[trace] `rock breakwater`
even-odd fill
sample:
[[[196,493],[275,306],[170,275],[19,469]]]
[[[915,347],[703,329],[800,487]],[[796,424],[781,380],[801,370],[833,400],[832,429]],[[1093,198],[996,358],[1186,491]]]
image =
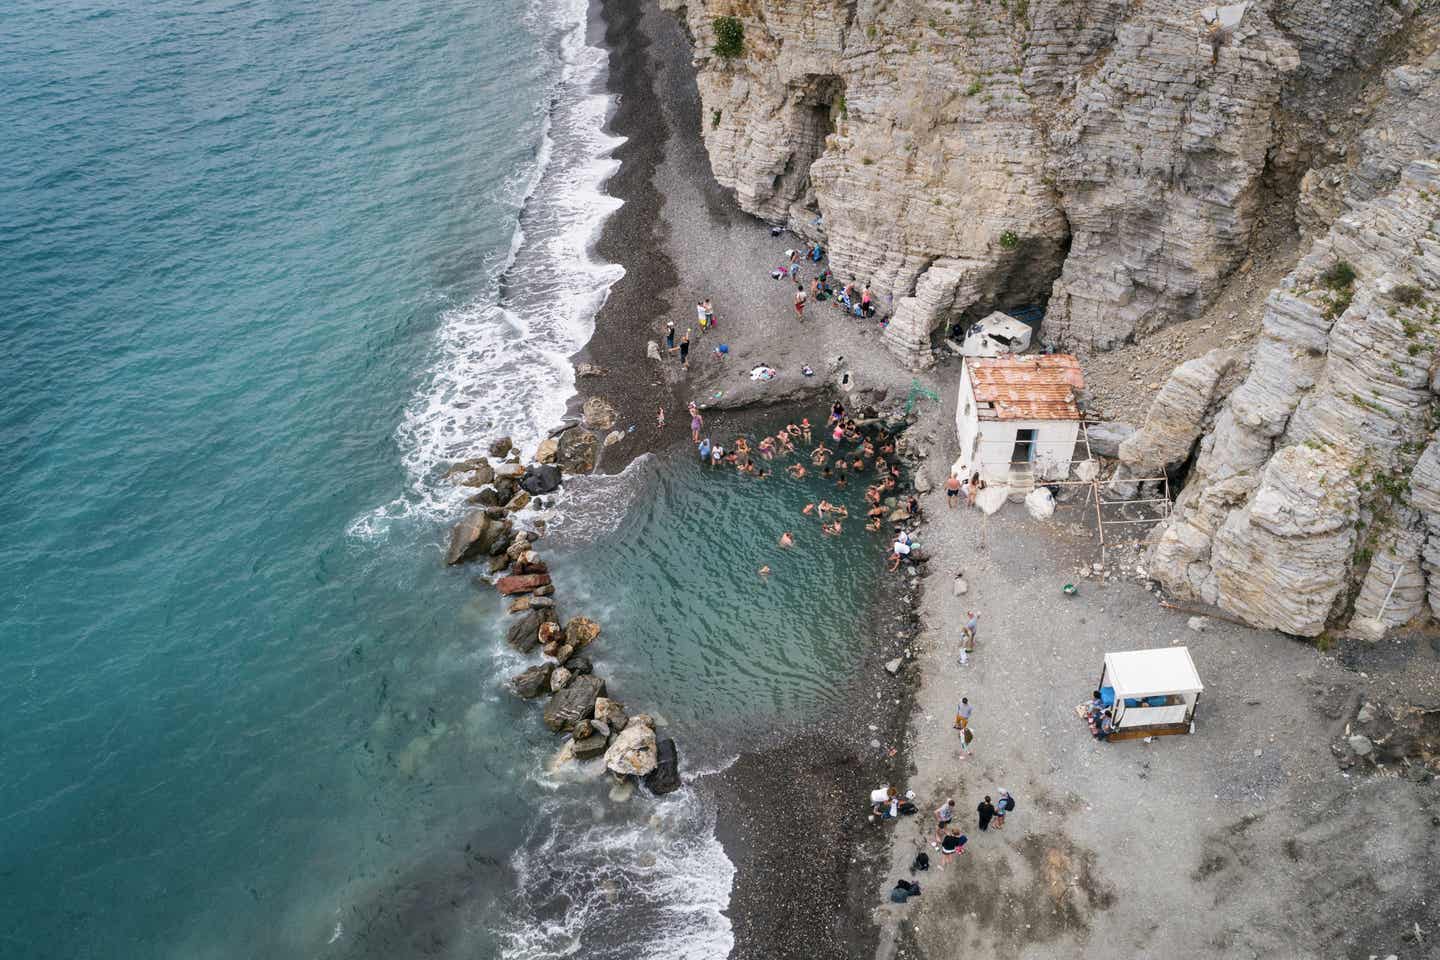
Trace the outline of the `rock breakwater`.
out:
[[[476,582],[511,600],[507,611],[514,617],[505,632],[506,643],[518,652],[543,658],[507,680],[513,694],[527,700],[546,698],[542,720],[547,729],[567,738],[556,760],[586,762],[603,756],[604,768],[620,782],[643,782],[654,795],[671,792],[681,787],[678,750],[673,739],[657,737],[655,720],[648,714],[627,715],[623,704],[609,697],[606,680],[595,673],[594,662],[586,652],[602,635],[601,624],[580,614],[563,620],[548,566],[534,545],[544,536],[544,521],[537,518],[524,527],[517,522],[545,505],[537,496],[554,492],[566,477],[593,471],[599,442],[591,428],[602,429],[614,424],[614,410],[602,401],[586,403],[586,423],[567,427],[541,445],[534,463],[524,464],[508,437],[491,444],[490,455],[502,459],[495,465],[484,457],[454,466],[448,475],[461,485],[481,487],[471,500],[482,505],[466,514],[452,529],[445,562],[452,566],[486,559],[489,573]]]

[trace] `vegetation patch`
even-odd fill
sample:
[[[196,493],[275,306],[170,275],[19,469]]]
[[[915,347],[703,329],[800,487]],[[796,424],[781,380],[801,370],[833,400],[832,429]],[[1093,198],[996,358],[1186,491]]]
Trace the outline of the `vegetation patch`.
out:
[[[1354,285],[1357,275],[1352,265],[1340,259],[1326,269],[1319,277],[1320,283],[1330,291],[1327,297],[1324,312],[1326,319],[1333,321],[1345,312],[1353,301]]]
[[[716,38],[713,51],[716,55],[728,60],[740,56],[744,51],[744,31],[742,22],[736,17],[722,16],[714,18],[712,24]]]
[[[1019,237],[1012,231],[1006,230],[1000,234],[999,241],[1000,246],[1007,250],[1012,250],[1018,247],[1019,243]]]
[[[1397,302],[1405,306],[1418,306],[1423,302],[1424,294],[1422,288],[1414,284],[1405,284],[1394,287],[1391,294]]]
[[[1352,287],[1357,276],[1356,271],[1348,262],[1342,260],[1334,263],[1320,275],[1320,281],[1329,289],[1336,291]]]

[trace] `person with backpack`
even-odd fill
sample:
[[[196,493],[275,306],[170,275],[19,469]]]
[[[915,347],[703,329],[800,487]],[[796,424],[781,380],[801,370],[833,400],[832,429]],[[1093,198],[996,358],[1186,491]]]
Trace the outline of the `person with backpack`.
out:
[[[1001,788],[998,792],[1000,797],[995,806],[994,829],[1003,829],[1007,815],[1013,812],[1015,808],[1015,800],[1008,790]]]

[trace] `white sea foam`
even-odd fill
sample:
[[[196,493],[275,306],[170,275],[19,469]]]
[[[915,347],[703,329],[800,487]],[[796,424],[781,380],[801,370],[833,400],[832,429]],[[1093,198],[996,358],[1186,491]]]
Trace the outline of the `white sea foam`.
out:
[[[509,175],[496,192],[496,202],[517,211],[507,256],[488,266],[482,292],[472,302],[447,310],[440,319],[434,366],[405,411],[397,435],[410,486],[403,496],[353,521],[349,533],[360,540],[382,537],[393,521],[416,517],[432,519],[450,516],[470,491],[441,481],[444,469],[454,462],[483,454],[489,440],[508,433],[522,449],[530,449],[560,420],[574,388],[574,371],[568,359],[592,336],[595,315],[624,268],[594,260],[592,249],[604,222],[622,203],[604,192],[603,185],[619,166],[610,154],[625,140],[603,130],[613,102],[601,85],[607,62],[607,52],[586,43],[587,0],[567,0],[559,6],[537,0],[526,22],[538,35],[558,34],[550,48],[557,64],[540,144],[532,164]]]
[[[511,914],[511,925],[502,932],[502,956],[508,960],[536,960],[585,952],[585,956],[698,960],[726,957],[734,944],[726,911],[735,870],[714,835],[712,814],[693,791],[684,790],[661,799],[615,805],[603,799],[579,822],[558,799],[546,800],[540,830],[513,859],[520,909]],[[528,909],[564,900],[566,907],[561,913]]]

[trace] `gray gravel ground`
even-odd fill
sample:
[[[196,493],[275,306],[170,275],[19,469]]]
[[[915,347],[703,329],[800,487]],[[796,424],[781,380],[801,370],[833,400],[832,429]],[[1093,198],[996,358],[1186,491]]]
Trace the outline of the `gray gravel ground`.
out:
[[[920,427],[937,439],[926,473],[937,489],[923,498],[928,521],[920,540],[934,554],[922,604],[923,634],[910,669],[920,678],[910,736],[911,778],[924,814],[899,824],[892,837],[892,870],[875,893],[882,932],[880,956],[999,957],[1141,956],[1440,957],[1440,794],[1435,785],[1341,773],[1330,750],[1365,684],[1385,684],[1385,677],[1360,675],[1297,640],[1209,619],[1199,633],[1187,627],[1187,616],[1163,609],[1134,575],[1078,580],[1076,571],[1100,558],[1080,504],[1062,505],[1051,522],[1034,521],[1016,504],[985,520],[977,510],[947,510],[940,487],[953,451],[953,399]],[[1160,647],[1188,644],[1205,687],[1194,734],[1104,745],[1093,740],[1073,710],[1093,689],[1106,651]],[[925,895],[903,907],[886,903],[886,892],[933,833],[933,809],[954,795],[972,843],[949,869],[922,874]],[[1002,786],[1014,793],[1019,807],[1002,834],[975,830],[975,805]],[[975,705],[973,754],[962,760],[951,719],[961,695]],[[978,648],[967,667],[957,663],[959,629],[968,608],[981,611]],[[965,571],[969,594],[954,596],[952,575]],[[1078,597],[1061,595],[1066,582],[1080,583]]]

